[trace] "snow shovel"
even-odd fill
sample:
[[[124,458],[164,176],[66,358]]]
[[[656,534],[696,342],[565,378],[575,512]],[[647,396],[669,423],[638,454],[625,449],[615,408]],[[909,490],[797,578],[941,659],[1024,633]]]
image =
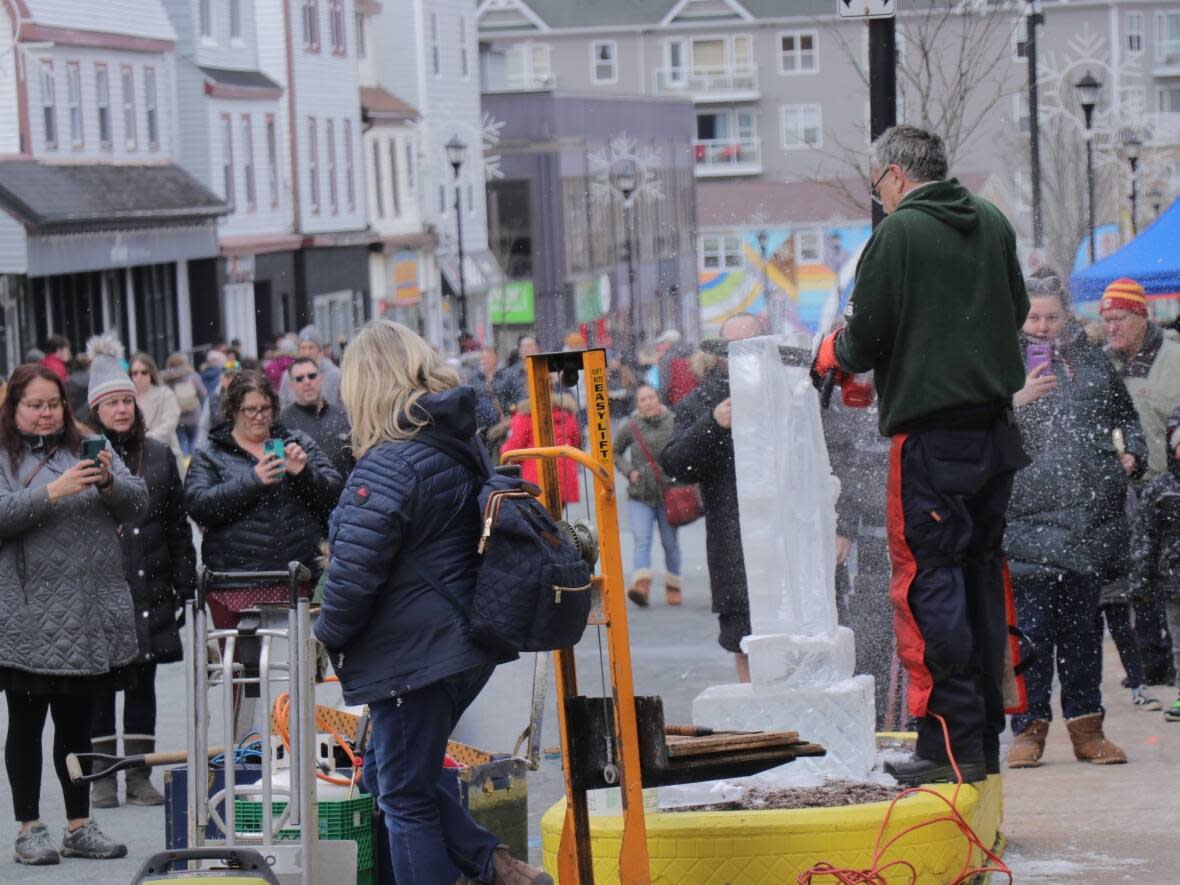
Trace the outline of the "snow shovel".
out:
[[[97,753],[67,754],[66,765],[71,781],[75,783],[88,783],[101,779],[125,769],[183,763],[187,761],[187,751],[172,751],[122,756]],[[94,770],[89,774],[84,773],[84,763],[90,763],[92,768],[98,765],[107,766],[99,770]],[[220,755],[225,751],[221,748],[209,748],[209,758]]]

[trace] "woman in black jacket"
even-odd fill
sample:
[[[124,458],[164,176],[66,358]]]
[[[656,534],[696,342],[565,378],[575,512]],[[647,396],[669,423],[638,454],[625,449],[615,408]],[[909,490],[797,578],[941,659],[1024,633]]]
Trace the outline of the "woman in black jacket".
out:
[[[1029,279],[1030,310],[1020,338],[1029,371],[1025,387],[1014,396],[1016,414],[1031,464],[1016,475],[1008,511],[1004,547],[1011,567],[1018,623],[1028,640],[1022,642],[1029,711],[1011,719],[1015,739],[1007,757],[1010,768],[1039,766],[1051,715],[1050,704],[1055,660],[1061,687],[1061,705],[1077,759],[1102,764],[1127,761],[1124,752],[1104,737],[1101,689],[1101,625],[1098,608],[1103,583],[1128,572],[1129,528],[1124,508],[1129,478],[1144,471],[1147,448],[1135,409],[1127,389],[1101,350],[1070,320],[1065,291],[1058,276]],[[1124,439],[1125,452],[1115,446],[1115,430]]]
[[[315,635],[327,647],[348,704],[368,704],[372,730],[364,766],[366,785],[381,807],[389,834],[391,871],[399,885],[450,885],[457,878],[454,868],[476,882],[552,885],[551,877],[513,858],[496,837],[475,823],[453,794],[438,786],[450,732],[492,674],[495,659],[473,641],[466,621],[449,599],[469,605],[475,591],[481,518],[477,498],[484,476],[478,441],[474,394],[420,337],[399,324],[377,319],[366,326],[350,344],[343,359],[341,396],[350,417],[357,464],[331,520],[329,573]]]
[[[259,371],[237,373],[223,396],[221,423],[211,428],[208,440],[193,454],[185,480],[185,508],[204,533],[201,548],[202,562],[215,572],[252,571],[285,571],[291,561],[298,561],[319,575],[318,559],[329,513],[340,495],[342,479],[327,456],[307,434],[277,424],[278,398],[270,381]],[[239,612],[261,602],[281,602],[287,600],[287,589],[280,585],[258,586],[248,583],[209,591],[207,600],[215,627],[235,627]],[[284,458],[263,449],[269,440],[281,440]]]
[[[154,752],[156,715],[155,677],[157,664],[180,661],[182,651],[176,614],[183,601],[195,588],[195,558],[191,527],[183,506],[183,490],[174,455],[167,444],[147,437],[143,415],[137,404],[137,389],[115,358],[96,358],[90,372],[88,397],[91,420],[96,430],[104,434],[129,471],[146,482],[149,506],[135,519],[120,526],[124,570],[134,603],[139,656],[124,672],[123,751],[126,756]],[[95,699],[91,738],[96,752],[117,755],[118,734],[114,691],[104,691]],[[151,785],[148,768],[135,768],[126,772],[126,799],[128,805],[161,805],[164,797]],[[100,808],[118,807],[117,778],[112,776],[93,783],[91,804]]]

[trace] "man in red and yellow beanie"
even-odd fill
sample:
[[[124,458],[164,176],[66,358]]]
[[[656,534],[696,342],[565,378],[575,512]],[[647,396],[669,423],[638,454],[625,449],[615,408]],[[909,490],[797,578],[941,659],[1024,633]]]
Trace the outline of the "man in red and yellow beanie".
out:
[[[1107,339],[1106,352],[1125,383],[1134,403],[1148,443],[1148,461],[1147,480],[1167,471],[1166,422],[1180,401],[1180,344],[1165,338],[1160,328],[1148,320],[1147,301],[1143,287],[1133,279],[1121,278],[1112,282],[1104,292],[1099,307]],[[1172,664],[1171,645],[1166,631],[1162,606],[1157,600],[1135,603],[1135,628],[1143,661],[1146,683],[1158,685],[1170,681]]]

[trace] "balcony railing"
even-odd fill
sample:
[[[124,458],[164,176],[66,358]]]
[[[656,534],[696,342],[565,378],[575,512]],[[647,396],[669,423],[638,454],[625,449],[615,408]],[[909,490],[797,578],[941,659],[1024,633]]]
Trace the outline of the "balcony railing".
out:
[[[658,94],[686,94],[698,98],[709,98],[714,99],[727,97],[756,99],[758,95],[758,82],[757,69],[752,67],[718,66],[694,66],[690,67],[670,67],[655,69],[654,91]]]
[[[761,160],[760,139],[719,139],[694,141],[694,151],[697,176],[715,176],[759,174],[762,170]]]
[[[551,91],[556,89],[556,75],[551,73],[546,75],[526,74],[491,76],[486,77],[482,87],[483,93]]]

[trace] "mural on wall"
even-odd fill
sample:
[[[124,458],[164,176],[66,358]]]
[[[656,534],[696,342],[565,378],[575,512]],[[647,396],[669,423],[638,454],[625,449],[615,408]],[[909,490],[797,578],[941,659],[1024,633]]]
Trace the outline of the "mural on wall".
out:
[[[716,336],[727,318],[741,312],[755,313],[770,322],[772,302],[780,298],[785,331],[796,329],[814,333],[835,319],[850,288],[857,260],[871,232],[870,223],[825,227],[817,240],[812,234],[817,228],[767,230],[767,258],[764,265],[757,230],[746,230],[735,236],[740,240],[740,260],[724,255],[720,261],[731,266],[702,270],[699,275],[699,297],[703,336]],[[735,235],[731,234],[718,240],[733,240]],[[805,244],[799,242],[804,236],[811,240]]]

